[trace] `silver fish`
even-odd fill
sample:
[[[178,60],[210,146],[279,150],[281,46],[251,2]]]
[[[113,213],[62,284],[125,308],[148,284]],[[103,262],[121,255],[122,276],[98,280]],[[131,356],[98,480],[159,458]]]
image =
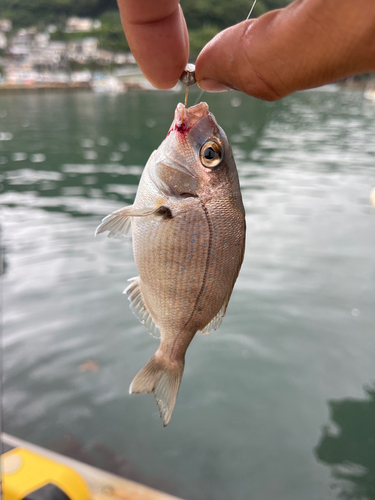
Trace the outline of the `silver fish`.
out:
[[[181,102],[176,108],[174,120],[166,138],[149,159],[144,169],[134,203],[107,216],[97,229],[96,234],[109,231],[108,237],[123,237],[133,228],[133,250],[139,277],[133,278],[124,293],[128,295],[133,312],[153,335],[160,336],[161,342],[155,354],[135,377],[130,387],[130,393],[154,393],[165,427],[171,419],[184,368],[185,353],[195,334],[200,331],[204,334],[214,331],[221,323],[243,260],[245,243],[245,215],[236,168],[231,147],[225,134],[209,111],[207,104],[203,102],[186,110]]]

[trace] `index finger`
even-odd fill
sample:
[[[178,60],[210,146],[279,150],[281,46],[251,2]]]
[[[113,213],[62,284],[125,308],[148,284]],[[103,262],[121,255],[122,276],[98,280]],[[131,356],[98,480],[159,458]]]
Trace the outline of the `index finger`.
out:
[[[176,84],[184,69],[189,57],[189,40],[185,20],[178,0],[118,0],[123,28],[131,50],[141,70],[148,80],[156,87],[162,89],[167,89],[172,87]]]

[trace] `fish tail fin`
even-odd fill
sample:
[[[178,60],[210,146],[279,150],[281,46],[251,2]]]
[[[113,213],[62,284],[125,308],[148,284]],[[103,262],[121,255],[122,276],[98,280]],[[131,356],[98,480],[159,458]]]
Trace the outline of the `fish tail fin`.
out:
[[[143,369],[139,371],[131,383],[129,393],[149,393],[153,392],[158,405],[163,422],[165,427],[170,421],[176,401],[178,392],[182,377],[184,368],[184,360],[178,361],[172,361],[165,356],[161,356],[156,354],[149,361]]]

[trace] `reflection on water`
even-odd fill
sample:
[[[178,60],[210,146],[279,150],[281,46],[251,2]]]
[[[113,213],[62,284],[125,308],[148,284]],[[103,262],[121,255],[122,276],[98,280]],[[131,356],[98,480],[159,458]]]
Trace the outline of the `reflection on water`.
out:
[[[173,118],[175,106],[180,96],[164,94],[132,94],[130,98],[123,96],[95,100],[91,94],[67,95],[48,94],[44,96],[19,95],[6,97],[2,96],[2,105],[7,107],[7,120],[2,120],[2,126],[11,125],[13,133],[4,132],[0,138],[0,158],[6,175],[1,176],[3,194],[1,200],[2,204],[10,206],[17,205],[37,207],[76,214],[102,214],[117,201],[128,203],[133,201],[143,167],[151,153],[163,140]],[[246,140],[249,146],[256,141],[268,119],[258,102],[252,101],[241,113],[230,106],[222,106],[215,110],[217,115],[225,114],[226,130],[230,133],[239,126],[239,133],[233,136],[233,142]],[[248,113],[257,120],[250,127]],[[5,141],[12,140],[8,146]],[[25,114],[30,118],[25,121]]]
[[[112,473],[143,484],[147,483],[151,487],[164,491],[173,490],[173,482],[169,479],[165,477],[161,477],[145,476],[141,469],[137,469],[126,456],[121,453],[115,452],[103,443],[97,442],[91,445],[84,446],[75,436],[66,434],[61,442],[50,443],[50,448],[59,453],[101,469],[108,471]]]
[[[329,401],[331,423],[335,428],[325,427],[320,441],[315,451],[317,459],[332,468],[332,474],[336,481],[335,487],[339,490],[339,497],[348,500],[375,500],[375,388],[365,388],[366,399],[348,399]]]
[[[245,260],[221,328],[210,336],[196,336],[188,351],[185,372],[172,422],[163,430],[153,399],[132,396],[127,392],[131,379],[155,351],[157,344],[133,315],[123,294],[128,278],[136,275],[130,240],[118,241],[92,236],[101,218],[133,201],[144,164],[168,131],[176,104],[183,96],[165,92],[131,93],[114,97],[80,93],[0,94],[0,196],[5,262],[4,286],[5,430],[23,439],[73,455],[188,499],[295,500],[337,498],[341,490],[331,491],[330,461],[325,453],[312,454],[328,416],[326,400],[358,400],[364,384],[375,379],[375,307],[375,213],[368,198],[375,183],[375,107],[359,93],[323,90],[300,93],[276,103],[264,103],[235,93],[207,96],[208,104],[231,141],[238,167],[248,225]],[[369,448],[363,439],[352,462],[366,467]],[[348,440],[357,439],[358,429],[347,423],[344,428]],[[333,437],[327,432],[322,444]]]

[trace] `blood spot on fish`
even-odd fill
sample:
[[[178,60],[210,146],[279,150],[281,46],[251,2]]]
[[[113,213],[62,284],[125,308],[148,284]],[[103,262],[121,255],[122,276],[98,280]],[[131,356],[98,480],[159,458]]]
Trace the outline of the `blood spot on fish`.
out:
[[[175,123],[169,130],[167,136],[168,137],[171,132],[175,131],[181,134],[186,135],[190,131],[192,127],[189,127],[185,122],[181,123]]]

